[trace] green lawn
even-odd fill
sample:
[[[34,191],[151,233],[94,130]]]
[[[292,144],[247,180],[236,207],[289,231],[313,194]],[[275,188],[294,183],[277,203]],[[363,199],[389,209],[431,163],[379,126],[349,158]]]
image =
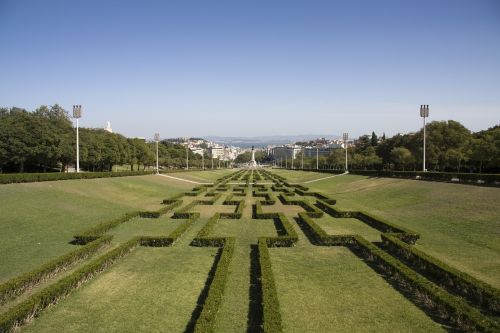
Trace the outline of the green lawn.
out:
[[[182,332],[186,327],[213,262],[216,249],[212,248],[176,247],[168,248],[140,248],[84,287],[79,289],[56,306],[45,310],[39,318],[24,328],[22,332]]]
[[[81,180],[71,180],[35,183],[0,185],[0,254],[0,282],[35,268],[45,262],[74,249],[69,243],[74,235],[100,222],[121,216],[127,211],[154,209],[160,208],[161,200],[181,191],[192,188],[192,184],[174,183],[163,177],[145,176]]]
[[[489,283],[500,289],[500,211],[498,207],[500,202],[500,192],[499,188],[387,178],[375,178],[353,175],[346,175],[307,184],[310,189],[326,193],[337,199],[337,207],[346,210],[364,210],[421,233],[421,238],[417,243],[421,249],[453,266]],[[298,181],[307,172],[274,170],[276,174],[289,176],[290,181]],[[297,177],[292,177],[293,173],[297,173]]]
[[[347,249],[343,247],[307,247],[301,246],[288,249],[278,248],[270,250],[273,270],[281,309],[284,332],[444,332],[440,325],[435,323],[423,312],[395,290],[382,278]]]
[[[191,319],[215,258],[216,248],[190,246],[191,241],[215,212],[234,212],[235,206],[222,204],[230,190],[213,205],[197,205],[192,210],[201,214],[173,246],[164,248],[138,248],[58,303],[43,311],[40,317],[20,329],[29,332],[97,332],[121,331],[146,332],[183,332]],[[278,199],[275,205],[262,207],[264,212],[284,212],[298,235],[299,241],[294,247],[269,249],[285,332],[363,332],[367,331],[408,332],[438,332],[444,329],[360,259],[344,247],[324,247],[311,245],[294,219],[304,209],[299,206],[281,204]],[[380,179],[348,175],[315,182],[308,185],[311,189],[326,193],[337,199],[339,208],[346,210],[364,210],[419,232],[421,236],[417,247],[495,286],[500,286],[500,214],[495,204],[500,201],[500,189],[450,184],[391,179]],[[133,177],[0,185],[0,252],[0,281],[30,270],[51,259],[76,248],[68,243],[74,235],[98,223],[134,210],[154,210],[160,208],[161,200],[181,191],[186,191],[197,185],[158,176]],[[255,288],[259,285],[255,267],[257,237],[277,236],[274,221],[252,219],[252,203],[263,198],[253,198],[251,186],[246,197],[233,197],[246,200],[242,219],[221,219],[216,223],[210,236],[235,237],[236,241],[226,286],[215,322],[215,332],[258,332],[259,312],[254,312],[260,296]],[[171,218],[171,212],[158,218],[134,218],[107,232],[113,236],[112,246],[101,250],[95,257],[135,236],[166,236],[186,220]],[[313,220],[329,234],[358,234],[371,241],[380,241],[380,232],[355,219],[325,216]],[[178,173],[171,175],[200,181],[212,181],[230,172],[226,170]],[[277,174],[286,175],[291,182],[322,178],[329,174],[276,170]],[[193,200],[206,199],[204,192],[196,197],[183,197],[182,208]],[[315,203],[314,197],[292,196]],[[55,281],[51,280],[44,283],[38,290]],[[13,305],[8,303],[1,311]]]
[[[234,172],[236,170],[230,169],[214,169],[216,170],[194,171],[187,171],[170,173],[166,173],[166,175],[189,180],[200,182],[212,182],[224,176]]]
[[[236,220],[219,220],[214,229],[213,234],[223,236],[236,237],[236,245],[235,252],[230,267],[230,274],[223,303],[217,317],[216,332],[242,332],[246,331],[247,327],[249,308],[250,288],[250,261],[251,245],[257,243],[257,237],[264,236],[268,237],[277,235],[273,220],[259,220],[243,218]]]

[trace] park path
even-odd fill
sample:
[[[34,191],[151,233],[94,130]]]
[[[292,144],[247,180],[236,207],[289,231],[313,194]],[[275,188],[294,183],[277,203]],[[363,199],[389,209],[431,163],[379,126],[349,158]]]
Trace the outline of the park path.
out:
[[[347,171],[341,174],[334,175],[321,178],[308,181],[305,181],[304,184],[312,183],[315,182],[323,180],[328,179],[335,177],[346,175],[350,172]]]
[[[177,180],[191,183],[196,184],[205,185],[209,185],[214,183],[206,182],[199,182],[191,180],[181,178],[167,175],[163,174],[158,174],[156,175],[160,176]]]

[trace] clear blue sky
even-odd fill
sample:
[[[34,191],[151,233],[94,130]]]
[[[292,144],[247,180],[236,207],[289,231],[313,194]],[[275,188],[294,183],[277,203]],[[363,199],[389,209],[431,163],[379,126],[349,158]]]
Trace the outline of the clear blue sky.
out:
[[[103,127],[109,119],[115,131],[131,136],[151,137],[157,130],[163,137],[216,135],[237,136],[317,133],[322,134],[340,134],[345,131],[358,135],[374,131],[389,134],[418,130],[421,125],[418,110],[420,104],[431,104],[431,120],[456,119],[472,130],[484,129],[500,122],[500,1],[370,1],[50,1],[0,0],[0,105],[24,107],[31,110],[40,105],[58,103],[70,111],[72,104],[83,104],[82,126]]]

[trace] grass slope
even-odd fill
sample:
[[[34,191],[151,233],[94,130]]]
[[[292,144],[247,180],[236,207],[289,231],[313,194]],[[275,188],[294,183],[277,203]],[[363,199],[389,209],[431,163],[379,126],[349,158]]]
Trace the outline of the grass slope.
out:
[[[338,207],[345,210],[365,210],[421,233],[421,239],[416,243],[421,249],[453,266],[489,283],[500,289],[500,211],[497,206],[500,201],[500,189],[496,188],[444,183],[386,178],[372,178],[354,175],[346,175],[307,184],[312,190],[322,191],[337,199]],[[288,176],[291,182],[300,181],[307,172],[275,170],[276,174]]]
[[[141,209],[158,209],[162,199],[184,190],[189,189],[193,186],[186,184],[174,184],[164,177],[142,176],[81,180],[70,180],[50,182],[0,185],[0,192],[0,259],[0,282],[31,270],[45,262],[74,249],[69,243],[74,235],[100,222],[121,216],[126,212]]]

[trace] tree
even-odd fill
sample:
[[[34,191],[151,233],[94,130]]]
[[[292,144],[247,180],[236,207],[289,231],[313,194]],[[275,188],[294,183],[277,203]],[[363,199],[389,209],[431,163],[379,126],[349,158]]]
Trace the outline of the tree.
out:
[[[370,139],[371,146],[375,147],[376,146],[378,145],[378,138],[374,131],[372,131],[371,140]]]
[[[401,147],[396,147],[391,150],[391,155],[392,159],[396,165],[398,165],[402,167],[403,171],[405,170],[405,166],[413,162],[413,157],[411,153],[407,148]]]

